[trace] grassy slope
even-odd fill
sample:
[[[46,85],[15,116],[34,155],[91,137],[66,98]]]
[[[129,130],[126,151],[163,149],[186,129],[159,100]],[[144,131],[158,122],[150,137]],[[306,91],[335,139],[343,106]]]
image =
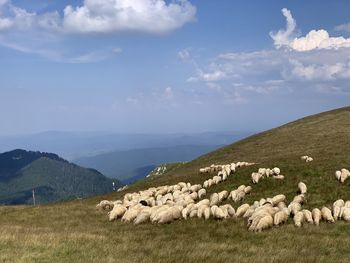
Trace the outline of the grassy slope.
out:
[[[118,222],[109,223],[104,214],[94,210],[94,206],[102,197],[41,207],[0,207],[0,260],[35,262],[39,257],[42,262],[56,261],[67,262],[183,262],[213,261],[217,262],[232,261],[249,262],[292,262],[344,262],[350,260],[350,223],[339,222],[333,225],[322,223],[320,227],[304,225],[302,229],[297,229],[290,224],[258,234],[247,232],[244,220],[210,221],[194,220],[180,221],[167,225],[145,225],[135,226]],[[226,182],[211,188],[210,192],[233,188],[241,184],[250,184],[250,173],[260,167],[279,166],[286,178],[282,183],[267,178],[253,188],[253,192],[245,201],[251,201],[281,193],[287,194],[288,202],[295,194],[299,180],[303,180],[308,186],[309,190],[307,208],[331,204],[337,198],[350,199],[350,180],[343,186],[334,179],[334,170],[344,167],[350,167],[350,108],[344,108],[303,119],[246,139],[209,154],[158,177],[150,178],[131,187],[126,191],[133,191],[151,186],[187,181],[193,183],[202,182],[210,176],[197,174],[200,167],[216,163],[226,163],[234,161],[243,161],[259,162],[259,165],[240,170]],[[315,161],[308,164],[301,162],[299,158],[305,154],[314,157]],[[124,193],[112,193],[102,198],[116,199],[121,197]]]

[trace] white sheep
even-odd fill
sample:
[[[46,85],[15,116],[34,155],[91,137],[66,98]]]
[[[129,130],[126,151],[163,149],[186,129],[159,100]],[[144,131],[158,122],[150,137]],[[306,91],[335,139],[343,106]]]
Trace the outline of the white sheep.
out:
[[[310,224],[313,224],[312,212],[306,209],[303,209],[302,212],[303,212],[305,221]]]
[[[244,193],[247,194],[251,193],[252,189],[252,187],[250,186],[248,186],[244,188]]]
[[[122,217],[127,210],[127,208],[122,205],[115,205],[112,210],[108,213],[109,221],[112,221],[121,217]]]
[[[300,227],[301,227],[304,220],[304,213],[300,211],[298,211],[294,216],[294,218],[293,218],[295,226]]]
[[[203,188],[199,190],[198,193],[198,198],[200,199],[206,195],[206,190]]]
[[[330,223],[334,223],[335,221],[332,215],[332,213],[330,209],[326,207],[324,207],[321,209],[321,213],[323,220],[324,220]]]
[[[312,214],[313,220],[316,226],[318,226],[320,221],[322,217],[322,214],[320,210],[321,209],[315,208],[312,210]]]
[[[272,199],[272,203],[274,206],[281,202],[284,202],[286,198],[286,196],[282,194],[281,194],[274,196]]]
[[[289,213],[287,208],[283,208],[283,209],[277,212],[274,216],[274,225],[276,225],[276,226],[284,223],[287,222],[287,221],[289,217]]]
[[[249,208],[251,206],[248,204],[243,204],[237,208],[236,212],[236,216],[238,217],[242,217]]]
[[[102,210],[106,210],[108,211],[112,210],[114,206],[114,202],[107,200],[103,200],[98,204],[96,205],[96,209]]]
[[[298,186],[300,194],[306,194],[307,192],[307,185],[306,187],[305,183],[301,182],[299,182]]]

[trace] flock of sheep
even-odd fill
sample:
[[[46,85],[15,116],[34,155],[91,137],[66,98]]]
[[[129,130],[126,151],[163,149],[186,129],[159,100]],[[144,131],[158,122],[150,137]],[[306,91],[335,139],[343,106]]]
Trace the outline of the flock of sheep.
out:
[[[254,201],[253,204],[242,204],[236,209],[230,204],[221,204],[225,201],[231,201],[235,203],[242,201],[252,190],[251,186],[242,185],[231,191],[223,191],[211,194],[209,198],[205,198],[207,194],[207,188],[225,181],[230,176],[234,174],[238,168],[253,165],[255,163],[241,162],[224,165],[213,165],[200,169],[199,173],[218,173],[213,177],[204,181],[203,185],[181,182],[177,184],[153,187],[143,191],[125,194],[123,200],[111,201],[103,200],[96,207],[101,210],[108,210],[108,216],[110,221],[121,219],[121,221],[139,224],[148,222],[161,224],[170,223],[177,220],[192,218],[215,219],[243,218],[247,220],[248,230],[257,232],[286,223],[292,217],[295,226],[300,227],[305,223],[314,224],[318,226],[321,220],[333,223],[338,220],[350,221],[350,201],[336,200],[331,209],[325,206],[320,209],[315,207],[312,211],[302,208],[306,201],[307,187],[302,181],[298,185],[298,193],[288,205],[285,203],[286,197],[283,193],[275,196]],[[270,177],[280,180],[284,178],[279,167],[272,168],[259,168],[257,172],[252,173],[251,177],[254,184],[258,183],[260,179]],[[350,175],[349,170],[343,169],[336,172],[336,178],[342,182]],[[301,159],[309,162],[314,159],[304,155]]]

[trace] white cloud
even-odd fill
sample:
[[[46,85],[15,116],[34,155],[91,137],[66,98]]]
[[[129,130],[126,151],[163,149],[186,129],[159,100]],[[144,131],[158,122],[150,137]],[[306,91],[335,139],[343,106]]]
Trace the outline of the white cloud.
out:
[[[186,0],[174,1],[168,4],[163,0],[85,0],[83,5],[78,7],[67,6],[64,10],[63,25],[64,29],[70,32],[91,33],[106,33],[124,31],[137,31],[151,33],[165,33],[180,28],[185,24],[194,20],[196,12],[196,8]]]
[[[295,30],[296,26],[296,23],[288,9],[284,8],[282,10],[283,15],[286,17],[287,25],[286,30],[280,30],[276,33],[271,32],[270,35],[274,42],[275,48],[280,48],[284,47],[296,51],[301,52],[314,50],[331,49],[347,48],[350,47],[350,39],[342,37],[330,37],[328,32],[324,29],[316,30],[311,30],[306,36],[297,38],[298,37],[293,38],[296,34]]]
[[[186,0],[176,0],[168,4],[163,0],[84,0],[83,5],[75,7],[68,5],[64,9],[62,18],[57,11],[53,12],[40,14],[28,12],[27,10],[17,7],[9,1],[0,0],[0,8],[7,8],[7,15],[0,15],[0,30],[13,28],[25,30],[28,29],[36,29],[76,33],[112,33],[124,31],[134,31],[150,33],[166,33],[179,28],[195,19],[196,7]]]

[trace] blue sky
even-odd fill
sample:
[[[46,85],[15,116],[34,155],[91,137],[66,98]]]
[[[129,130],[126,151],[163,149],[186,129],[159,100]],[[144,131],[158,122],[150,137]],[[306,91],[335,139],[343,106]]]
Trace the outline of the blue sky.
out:
[[[50,130],[140,132],[196,132],[222,130],[260,130],[269,128],[308,114],[348,105],[350,100],[350,88],[348,84],[350,77],[350,1],[300,1],[266,1],[196,0],[169,1],[157,0],[88,0],[82,1],[0,0],[0,110],[1,134],[28,133]]]

